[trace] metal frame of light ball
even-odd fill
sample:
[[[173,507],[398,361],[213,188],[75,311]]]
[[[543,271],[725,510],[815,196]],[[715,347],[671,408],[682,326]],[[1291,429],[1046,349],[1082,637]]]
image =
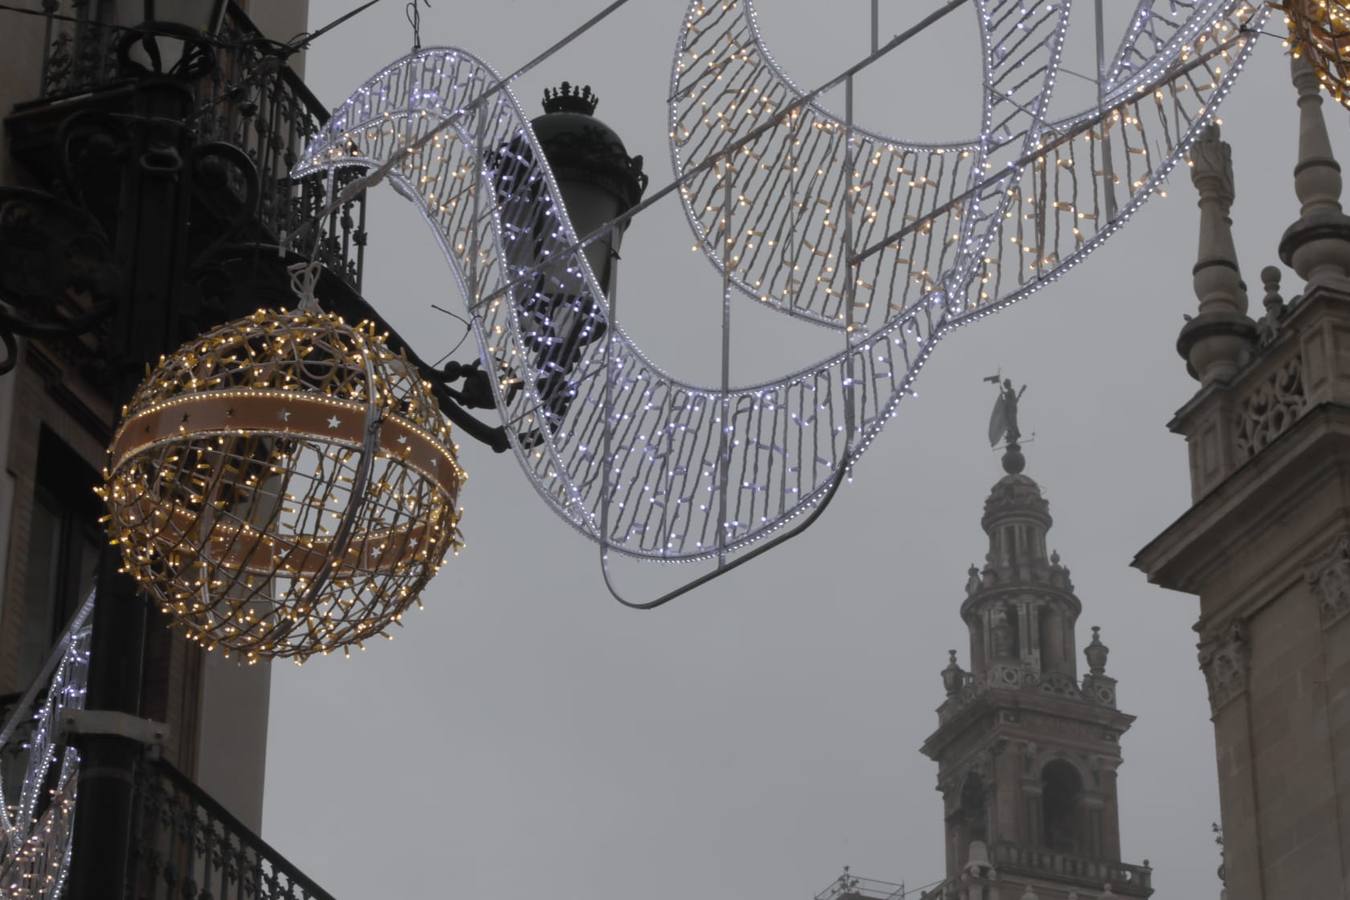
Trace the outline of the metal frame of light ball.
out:
[[[262,310],[203,334],[161,361],[135,394],[110,447],[105,486],[109,535],[122,549],[124,568],[190,638],[208,649],[219,646],[248,660],[286,656],[301,662],[310,655],[358,646],[400,620],[450,550],[460,547],[457,500],[463,478],[449,430],[427,386],[404,358],[394,355],[366,322],[352,327],[333,314]]]

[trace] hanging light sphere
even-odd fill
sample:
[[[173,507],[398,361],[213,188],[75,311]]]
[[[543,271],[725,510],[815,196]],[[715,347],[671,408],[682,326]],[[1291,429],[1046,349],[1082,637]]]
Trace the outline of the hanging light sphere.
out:
[[[1275,5],[1284,11],[1294,55],[1306,58],[1316,71],[1321,82],[1331,97],[1350,107],[1350,5],[1344,0],[1285,0]]]
[[[337,316],[315,312],[262,310],[202,335],[159,363],[135,394],[111,445],[103,489],[110,539],[121,547],[124,567],[194,641],[248,658],[290,657],[299,662],[313,654],[358,646],[400,620],[451,549],[460,548],[458,494],[465,477],[458,465],[450,431],[427,385],[405,358],[393,354],[368,323],[350,327]]]

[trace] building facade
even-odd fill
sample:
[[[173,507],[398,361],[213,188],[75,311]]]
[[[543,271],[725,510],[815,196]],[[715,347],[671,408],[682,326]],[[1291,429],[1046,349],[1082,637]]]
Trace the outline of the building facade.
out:
[[[1302,292],[1286,302],[1278,267],[1262,270],[1264,315],[1253,319],[1234,247],[1229,213],[1235,197],[1230,151],[1215,128],[1193,148],[1191,163],[1201,211],[1199,258],[1193,273],[1199,310],[1183,329],[1177,346],[1201,388],[1176,414],[1169,427],[1187,439],[1193,506],[1139,553],[1134,563],[1159,585],[1199,596],[1199,660],[1208,688],[1215,738],[1228,900],[1349,896],[1350,884],[1350,597],[1350,218],[1341,211],[1341,169],[1331,150],[1317,75],[1298,59],[1292,69],[1301,114],[1294,186],[1302,212],[1279,240],[1279,258],[1303,280]]]
[[[124,576],[101,528],[102,504],[94,494],[121,404],[152,361],[203,329],[291,294],[277,246],[319,194],[286,178],[289,167],[328,114],[300,80],[301,54],[283,47],[307,27],[308,0],[29,3],[31,14],[0,10],[0,106],[4,139],[0,146],[0,435],[0,693],[8,700],[3,718],[4,802],[13,810],[0,841],[0,894],[8,898],[222,896],[325,898],[329,896],[260,840],[270,678],[267,663],[244,667],[182,639]],[[324,253],[333,276],[323,290],[358,297],[363,197],[329,233]]]

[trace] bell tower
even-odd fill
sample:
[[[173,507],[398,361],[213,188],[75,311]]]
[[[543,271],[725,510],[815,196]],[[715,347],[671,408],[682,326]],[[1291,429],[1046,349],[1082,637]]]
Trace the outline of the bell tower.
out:
[[[1017,394],[1005,380],[990,431],[991,442],[1007,439],[1002,461],[1005,475],[992,486],[981,521],[989,541],[984,566],[971,566],[960,612],[969,634],[969,669],[962,669],[955,649],[941,675],[946,697],[938,710],[939,724],[921,750],[939,764],[938,787],[944,797],[947,882],[930,897],[1059,900],[1081,896],[1147,897],[1152,893],[1149,867],[1121,863],[1116,774],[1121,762],[1120,739],[1134,719],[1116,708],[1116,681],[1105,673],[1108,651],[1096,627],[1084,652],[1088,670],[1079,678],[1075,627],[1082,608],[1059,554],[1046,548],[1052,518],[1038,484],[1026,474],[1016,421]]]

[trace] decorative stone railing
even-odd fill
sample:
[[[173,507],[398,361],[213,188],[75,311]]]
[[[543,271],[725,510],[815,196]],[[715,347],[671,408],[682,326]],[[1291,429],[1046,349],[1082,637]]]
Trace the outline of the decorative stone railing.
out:
[[[1273,365],[1263,366],[1260,374],[1239,399],[1234,418],[1234,439],[1238,452],[1239,462],[1252,457],[1286,431],[1302,414],[1307,406],[1307,397],[1303,387],[1303,356],[1297,351],[1272,361]]]
[[[1190,460],[1193,500],[1199,500],[1247,463],[1292,431],[1315,407],[1325,404],[1350,407],[1350,379],[1343,362],[1344,335],[1350,330],[1350,293],[1322,283],[1311,288],[1296,302],[1263,320],[1262,340],[1247,363],[1229,383],[1217,383],[1201,390],[1177,415],[1169,427],[1187,437]]]
[[[1078,856],[1071,854],[1007,843],[995,843],[990,848],[990,860],[1002,879],[1007,880],[1009,875],[1038,876],[1076,882],[1093,891],[1102,891],[1107,884],[1116,895],[1144,897],[1151,893],[1151,869],[1147,864],[1139,866]]]
[[[979,697],[992,690],[1034,691],[1038,693],[1090,702],[1097,705],[1115,708],[1116,701],[1113,678],[1085,676],[1083,686],[1078,685],[1070,675],[1056,672],[1043,673],[1022,665],[1000,663],[994,665],[984,679],[977,678],[973,673],[962,673],[962,682],[958,690],[949,696],[939,709],[939,722],[945,722]]]

